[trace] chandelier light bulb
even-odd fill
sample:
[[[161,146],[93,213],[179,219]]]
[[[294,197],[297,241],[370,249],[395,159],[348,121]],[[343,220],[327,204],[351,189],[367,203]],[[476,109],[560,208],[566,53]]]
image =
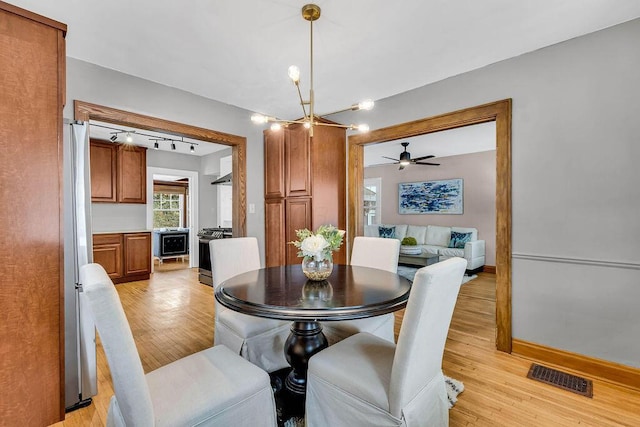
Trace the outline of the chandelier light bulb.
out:
[[[358,103],[358,109],[361,110],[369,110],[373,109],[374,105],[374,101],[370,99],[366,99],[368,100],[364,100]]]
[[[306,121],[303,125],[305,129],[309,129],[311,127],[311,123],[308,121]]]
[[[362,133],[365,133],[369,131],[369,126],[366,124],[361,124],[357,125],[357,130]]]
[[[251,121],[257,124],[264,124],[268,122],[268,117],[265,116],[261,114],[256,113],[251,116]]]
[[[276,122],[271,124],[270,129],[273,131],[278,131],[282,129],[282,127],[281,123]]]
[[[288,74],[292,81],[297,84],[299,82],[300,78],[300,70],[297,66],[293,65],[291,65],[288,69]]]

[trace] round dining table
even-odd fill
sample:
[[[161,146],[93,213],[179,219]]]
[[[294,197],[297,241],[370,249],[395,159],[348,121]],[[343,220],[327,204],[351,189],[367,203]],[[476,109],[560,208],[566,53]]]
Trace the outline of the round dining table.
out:
[[[230,278],[216,287],[215,296],[219,303],[228,308],[244,314],[275,319],[292,321],[291,332],[284,346],[285,357],[292,368],[285,380],[285,389],[304,400],[306,389],[307,368],[310,357],[328,346],[327,340],[322,331],[321,322],[361,319],[389,313],[405,307],[412,283],[402,276],[388,271],[365,267],[335,264],[331,275],[324,281],[310,281],[303,273],[300,265],[275,266],[247,272]]]

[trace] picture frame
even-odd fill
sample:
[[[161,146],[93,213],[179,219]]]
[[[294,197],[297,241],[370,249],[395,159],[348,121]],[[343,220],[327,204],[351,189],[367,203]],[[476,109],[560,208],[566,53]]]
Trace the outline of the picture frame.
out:
[[[457,178],[453,179],[415,182],[403,183],[399,183],[398,193],[399,201],[399,214],[463,214],[463,179]]]

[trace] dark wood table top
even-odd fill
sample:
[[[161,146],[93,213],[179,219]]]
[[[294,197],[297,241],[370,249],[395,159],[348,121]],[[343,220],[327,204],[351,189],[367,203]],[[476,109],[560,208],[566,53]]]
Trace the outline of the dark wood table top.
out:
[[[335,264],[332,273],[326,281],[320,282],[307,281],[299,264],[265,268],[244,273],[233,277],[220,284],[215,291],[215,298],[226,307],[242,313],[261,317],[297,321],[328,321],[354,319],[371,317],[388,313],[404,308],[409,296],[411,282],[402,276],[387,271],[370,268]]]

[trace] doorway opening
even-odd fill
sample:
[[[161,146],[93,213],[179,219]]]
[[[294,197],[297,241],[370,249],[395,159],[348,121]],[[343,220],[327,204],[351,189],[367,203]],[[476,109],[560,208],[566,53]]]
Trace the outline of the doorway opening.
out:
[[[348,242],[352,242],[355,236],[364,234],[364,215],[362,211],[364,204],[364,146],[389,141],[482,123],[495,121],[496,137],[496,187],[495,191],[496,233],[496,349],[510,354],[512,347],[511,298],[511,124],[512,99],[506,99],[486,104],[375,130],[367,134],[355,135],[350,136],[348,142],[349,157],[348,220]]]

